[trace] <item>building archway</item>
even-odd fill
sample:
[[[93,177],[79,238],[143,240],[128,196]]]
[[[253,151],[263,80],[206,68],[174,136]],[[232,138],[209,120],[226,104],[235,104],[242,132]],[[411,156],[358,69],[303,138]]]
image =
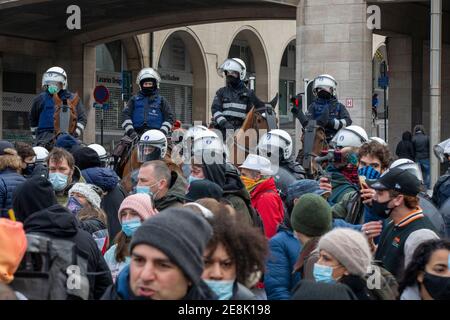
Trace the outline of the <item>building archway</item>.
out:
[[[246,26],[238,30],[238,31],[233,38],[232,42],[229,47],[228,58],[240,58],[246,63],[248,76],[255,76],[255,91],[257,96],[261,99],[265,101],[269,100],[268,94],[269,90],[269,72],[267,52],[262,38],[254,28]]]
[[[292,98],[295,98],[296,92],[296,41],[295,37],[289,41],[285,47],[281,60],[279,64],[280,68],[279,77],[279,107],[278,111],[280,123],[280,128],[285,129],[295,129],[295,119],[290,111],[292,104]]]
[[[161,94],[168,100],[172,107],[177,119],[186,125],[190,125],[195,121],[207,122],[207,90],[208,76],[204,51],[199,40],[190,29],[175,31],[167,36],[163,43],[162,48],[157,57],[158,65],[158,70],[162,78],[161,85]]]

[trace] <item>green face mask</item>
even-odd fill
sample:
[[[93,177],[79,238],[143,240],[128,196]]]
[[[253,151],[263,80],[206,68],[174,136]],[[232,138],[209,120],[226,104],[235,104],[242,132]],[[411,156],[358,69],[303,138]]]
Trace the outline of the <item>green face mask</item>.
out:
[[[58,86],[54,85],[49,85],[47,90],[48,90],[49,93],[53,95],[54,94],[58,92],[59,90]]]

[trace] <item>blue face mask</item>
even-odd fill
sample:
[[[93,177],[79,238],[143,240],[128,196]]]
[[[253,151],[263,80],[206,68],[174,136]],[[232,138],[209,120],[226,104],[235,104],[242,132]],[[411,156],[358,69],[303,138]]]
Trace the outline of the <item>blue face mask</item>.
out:
[[[122,230],[127,237],[132,237],[132,236],[136,230],[140,227],[142,223],[140,219],[139,218],[136,218],[128,220],[122,222]]]
[[[61,173],[49,173],[49,177],[48,178],[51,183],[52,184],[55,191],[62,191],[67,185],[68,180],[68,176],[65,175]]]
[[[221,281],[215,280],[204,280],[205,282],[212,291],[217,295],[219,300],[230,300],[233,294],[233,290],[234,280],[225,280]]]
[[[77,215],[79,212],[83,207],[83,206],[78,200],[76,197],[71,196],[68,201],[67,208],[75,215]]]
[[[150,188],[149,186],[136,186],[136,194],[139,193],[149,194],[151,193]]]
[[[203,178],[199,178],[191,175],[190,174],[187,180],[188,184],[190,184],[195,181],[204,180]]]
[[[332,275],[333,273],[333,268],[331,267],[322,265],[315,263],[314,265],[313,272],[314,278],[316,282],[332,283],[336,283]]]
[[[366,167],[359,168],[358,171],[358,175],[360,176],[364,176],[368,179],[377,179],[381,176],[380,172],[379,172],[371,166],[364,166]]]

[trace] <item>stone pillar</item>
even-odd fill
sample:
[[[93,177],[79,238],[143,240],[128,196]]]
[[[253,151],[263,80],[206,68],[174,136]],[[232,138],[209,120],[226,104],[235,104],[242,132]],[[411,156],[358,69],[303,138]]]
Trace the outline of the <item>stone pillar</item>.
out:
[[[402,133],[407,130],[412,131],[412,79],[413,75],[412,62],[412,40],[410,36],[397,36],[389,37],[387,52],[388,53],[390,84],[389,91],[389,120],[388,129],[389,145],[391,152],[394,152],[397,144],[401,141]]]
[[[88,120],[83,136],[83,142],[87,144],[94,143],[95,141],[95,111],[93,108],[93,90],[95,86],[96,61],[95,50],[95,46],[86,45],[76,42],[61,42],[56,46],[59,50],[57,51],[56,64],[65,69],[68,75],[68,87],[70,91],[78,93],[84,105]]]
[[[372,31],[366,27],[367,6],[365,0],[343,1],[337,2],[333,0],[302,0],[299,4],[297,16],[297,83],[302,86],[304,78],[312,79],[321,74],[329,74],[336,78],[338,85],[338,99],[345,105],[347,99],[353,99],[353,108],[348,109],[355,125],[360,125],[369,131],[370,128],[372,78]],[[299,92],[304,92],[298,86]]]

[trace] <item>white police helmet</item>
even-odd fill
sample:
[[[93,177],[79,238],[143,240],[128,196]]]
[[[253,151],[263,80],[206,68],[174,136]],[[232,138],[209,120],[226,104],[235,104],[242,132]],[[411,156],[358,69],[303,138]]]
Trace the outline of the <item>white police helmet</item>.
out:
[[[143,68],[138,74],[136,80],[136,84],[138,84],[140,86],[141,81],[145,79],[155,79],[157,87],[158,89],[161,81],[161,78],[158,72],[152,68]]]
[[[100,161],[106,165],[108,163],[108,159],[109,157],[107,152],[105,148],[102,146],[98,144],[91,144],[87,146],[92,149],[98,154]]]
[[[155,148],[159,149],[160,151],[159,159],[163,159],[167,152],[167,144],[168,144],[166,136],[162,132],[158,130],[153,129],[147,131],[142,135],[138,144],[138,161],[142,163],[143,162],[147,161],[147,155],[153,153]]]
[[[326,74],[322,74],[315,78],[313,85],[313,93],[316,97],[318,95],[317,94],[320,90],[324,90],[328,92],[333,96],[336,96],[337,92],[337,83],[335,79],[330,75]]]
[[[420,168],[417,163],[409,159],[402,158],[395,161],[390,165],[389,169],[396,168],[396,167],[408,171],[418,178],[422,183],[424,182],[422,173]]]
[[[230,59],[226,59],[223,63],[218,69],[218,74],[223,77],[224,72],[227,71],[233,71],[239,73],[240,80],[244,80],[246,76],[246,66],[243,60],[242,60],[238,58],[234,58]]]
[[[384,146],[388,146],[385,140],[379,137],[370,137],[370,139],[368,140],[378,142],[380,144]]]
[[[50,68],[43,74],[42,81],[42,87],[54,83],[62,83],[63,89],[67,89],[68,82],[67,77],[65,70],[60,67],[55,66]]]
[[[48,158],[49,152],[46,148],[39,146],[35,146],[37,147],[33,147],[33,150],[36,155],[36,163],[42,163],[46,162],[47,158]]]
[[[369,140],[368,136],[366,132],[362,127],[356,125],[353,125],[340,129],[333,138],[331,142],[336,147],[344,148],[345,147],[361,147],[361,145]]]
[[[274,129],[263,135],[258,145],[258,150],[265,156],[271,158],[272,155],[268,154],[271,153],[276,152],[278,157],[278,150],[281,149],[282,151],[282,155],[284,159],[288,159],[291,157],[293,149],[293,145],[291,136],[284,130],[278,129]]]

